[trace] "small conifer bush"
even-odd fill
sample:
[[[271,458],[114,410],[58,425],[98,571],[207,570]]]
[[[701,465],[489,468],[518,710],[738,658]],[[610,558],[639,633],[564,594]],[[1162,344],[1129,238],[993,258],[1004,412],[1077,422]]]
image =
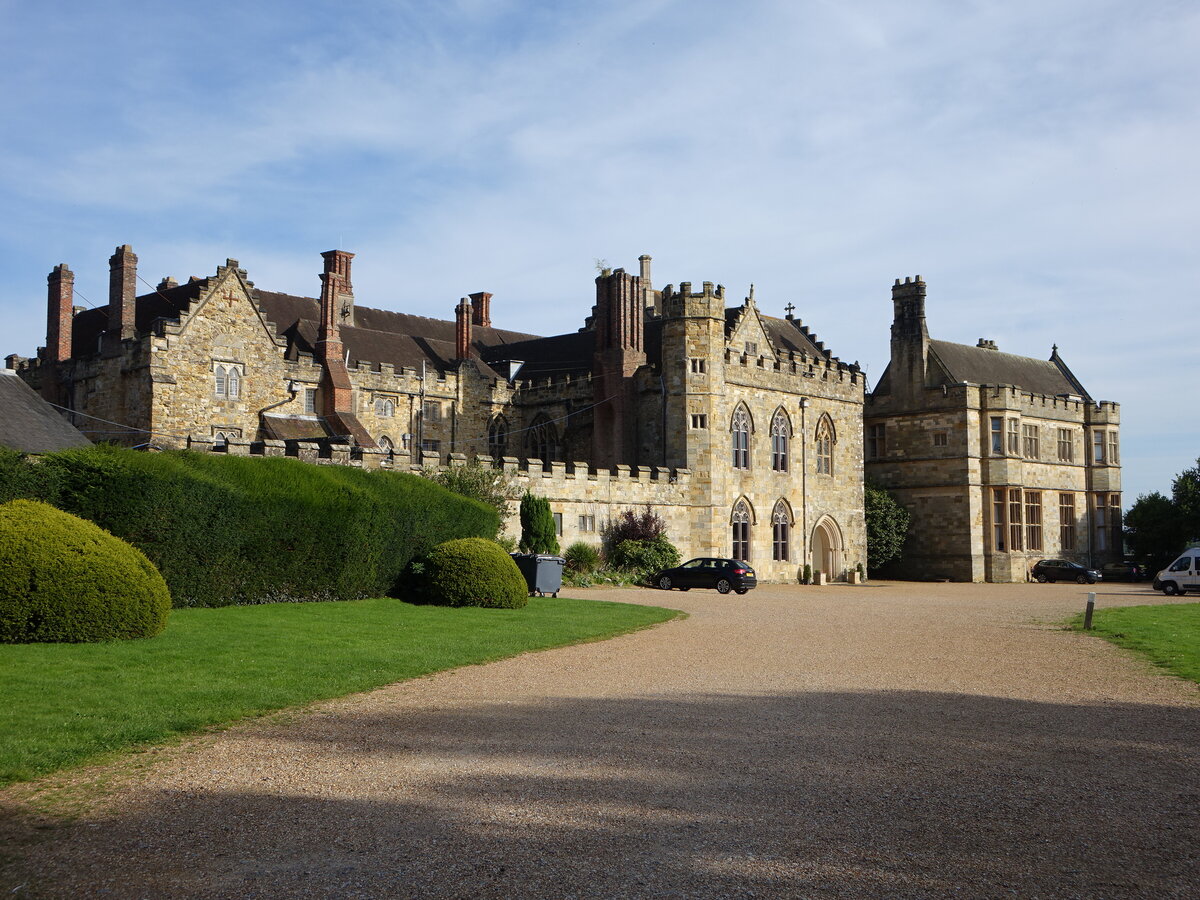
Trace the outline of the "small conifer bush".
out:
[[[522,608],[528,603],[528,587],[524,577],[509,554],[496,542],[483,538],[463,538],[442,542],[430,553],[423,567],[423,600],[431,604],[457,607],[472,606],[495,608]]]
[[[148,637],[158,634],[165,627],[172,600],[163,577],[141,551],[92,523],[38,501],[15,500],[0,506],[0,643],[89,642]]]

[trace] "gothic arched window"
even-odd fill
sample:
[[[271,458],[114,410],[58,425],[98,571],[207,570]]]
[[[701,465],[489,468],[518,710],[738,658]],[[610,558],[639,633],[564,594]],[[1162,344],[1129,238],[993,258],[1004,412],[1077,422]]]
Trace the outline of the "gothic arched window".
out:
[[[836,441],[836,437],[831,420],[828,415],[824,415],[819,422],[816,431],[816,474],[833,475],[833,448]]]
[[[529,432],[528,442],[529,458],[541,460],[545,463],[556,459],[557,437],[557,432],[552,423],[543,415],[539,415],[535,420]]]
[[[744,406],[740,406],[735,410],[731,423],[732,467],[744,469],[749,468],[749,438],[752,428],[752,422],[749,414]]]
[[[507,454],[508,423],[502,415],[497,415],[490,420],[488,427],[488,448],[490,456],[494,459],[499,460]]]
[[[394,461],[394,444],[388,436],[384,435],[379,438],[378,443],[379,448],[382,453],[380,460],[381,466],[391,466]]]
[[[790,423],[784,410],[780,408],[773,417],[771,428],[772,454],[772,470],[783,472],[788,471],[789,465],[788,454],[789,456]]]
[[[214,395],[219,398],[225,398],[227,395],[227,369],[223,366],[217,366],[214,370],[215,381],[214,382]]]
[[[750,535],[751,513],[748,505],[745,500],[740,500],[735,504],[731,517],[732,558],[747,562],[750,557]]]
[[[773,559],[777,561],[787,561],[790,557],[790,530],[792,523],[791,512],[786,502],[781,499],[776,504],[772,515],[773,535]]]
[[[232,366],[228,369],[227,388],[227,395],[228,399],[238,399],[240,396],[241,376],[236,366]]]

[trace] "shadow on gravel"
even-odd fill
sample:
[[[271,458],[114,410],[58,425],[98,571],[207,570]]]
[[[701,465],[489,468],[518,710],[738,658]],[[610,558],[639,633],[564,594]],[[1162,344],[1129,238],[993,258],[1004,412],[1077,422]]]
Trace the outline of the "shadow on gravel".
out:
[[[85,873],[96,895],[190,897],[932,897],[1185,897],[1200,883],[1196,836],[1200,833],[1200,710],[1130,705],[1070,706],[943,693],[887,692],[764,696],[697,696],[682,700],[566,700],[366,717],[313,716],[291,727],[279,726],[280,764],[254,792],[212,789],[152,795],[146,805],[102,821],[57,828],[37,840],[25,833],[21,852],[44,871],[8,873],[3,892],[28,879],[51,896],[61,872]],[[311,783],[287,764],[288,743],[299,738],[357,773],[374,800],[345,799],[348,786]]]

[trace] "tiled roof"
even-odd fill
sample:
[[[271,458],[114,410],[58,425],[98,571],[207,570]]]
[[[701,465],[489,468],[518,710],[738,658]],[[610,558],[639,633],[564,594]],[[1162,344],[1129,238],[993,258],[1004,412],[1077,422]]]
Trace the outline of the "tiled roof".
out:
[[[1005,353],[991,349],[937,340],[929,340],[930,354],[941,366],[952,383],[967,382],[978,384],[1000,384],[1013,385],[1023,390],[1048,395],[1072,394],[1091,399],[1082,387],[1057,359],[1041,360]]]
[[[51,406],[16,375],[0,374],[0,444],[22,452],[33,453],[55,451],[72,447],[89,445],[91,442],[72,426]]]

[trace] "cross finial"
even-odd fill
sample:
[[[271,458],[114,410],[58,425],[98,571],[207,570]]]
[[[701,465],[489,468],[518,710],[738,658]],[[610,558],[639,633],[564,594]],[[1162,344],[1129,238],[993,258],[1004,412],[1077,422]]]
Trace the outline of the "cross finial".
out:
[[[789,319],[793,318],[793,314],[795,309],[795,304],[788,302],[790,303],[785,306],[785,310],[787,314],[787,318]]]

